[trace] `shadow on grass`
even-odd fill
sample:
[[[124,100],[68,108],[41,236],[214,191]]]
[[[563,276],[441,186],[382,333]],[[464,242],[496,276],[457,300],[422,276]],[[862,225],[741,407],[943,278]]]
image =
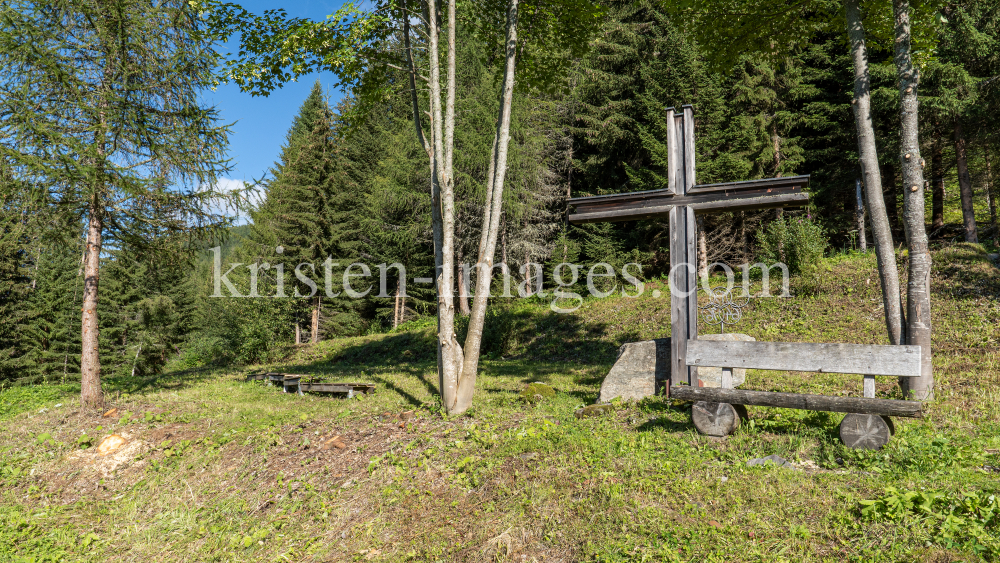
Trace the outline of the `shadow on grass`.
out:
[[[609,327],[605,322],[592,322],[575,315],[567,315],[550,312],[540,314],[535,310],[499,307],[496,312],[491,312],[483,334],[481,357],[483,361],[514,360],[581,365],[610,364],[614,362],[621,343],[610,341],[605,335]],[[333,370],[343,366],[370,366],[384,364],[398,365],[408,363],[437,362],[436,339],[433,330],[419,330],[388,335],[342,348],[319,361],[309,363],[308,367],[322,371]],[[617,337],[626,341],[634,341],[641,338],[636,330]],[[457,329],[459,342],[464,342],[464,330],[461,326]],[[459,324],[468,322],[463,319]]]
[[[694,425],[690,420],[689,416],[687,420],[680,422],[661,417],[657,417],[637,426],[636,430],[640,432],[649,432],[655,430],[663,430],[669,432],[685,432],[694,429]]]
[[[780,409],[774,408],[761,415],[760,407],[751,407],[750,415],[756,429],[769,434],[804,436],[808,435],[826,440],[834,440],[839,441],[839,425],[845,413],[840,413],[820,411],[799,411],[792,409]]]
[[[607,335],[609,323],[575,315],[567,315],[510,306],[501,306],[491,313],[484,330],[479,372],[517,384],[526,384],[536,381],[547,383],[585,403],[593,402],[600,384],[617,357],[621,343],[640,340],[640,332],[632,331],[616,335],[613,342]],[[324,376],[334,380],[367,381],[380,384],[415,406],[423,403],[406,379],[414,376],[432,397],[438,394],[436,371],[437,340],[433,329],[425,328],[338,343],[334,349],[312,349],[313,356],[306,352],[269,368],[276,371]],[[163,383],[158,380],[145,381],[127,383],[133,389],[142,389]],[[505,395],[512,392],[504,383],[481,390]],[[467,321],[463,319],[457,328],[460,343]]]
[[[191,387],[208,380],[217,378],[221,373],[231,372],[235,368],[215,366],[197,368],[168,372],[146,376],[126,376],[108,377],[103,382],[104,393],[145,393],[154,391],[167,390],[175,391]]]
[[[416,407],[420,407],[424,405],[424,401],[422,401],[414,395],[399,386],[393,381],[385,377],[375,375],[369,377],[372,381],[381,384],[388,390],[396,393],[403,398],[410,404]],[[428,385],[428,389],[431,390],[432,395],[437,395],[437,390]],[[418,379],[426,384],[426,380],[417,374]]]

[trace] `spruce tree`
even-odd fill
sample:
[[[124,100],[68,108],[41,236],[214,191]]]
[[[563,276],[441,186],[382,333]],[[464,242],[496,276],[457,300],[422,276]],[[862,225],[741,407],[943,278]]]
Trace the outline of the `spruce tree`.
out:
[[[696,142],[699,182],[743,179],[747,167],[742,157],[727,149],[725,136],[725,94],[719,77],[709,72],[694,42],[672,22],[664,5],[651,1],[614,3],[603,34],[579,69],[580,85],[574,93],[579,105],[575,111],[573,196],[646,190],[664,188],[666,181],[666,129],[669,118],[667,108],[691,104],[695,107],[698,131]],[[636,248],[657,251],[667,230],[667,221],[652,220],[635,223],[573,227],[582,241],[585,255],[589,260],[616,263],[624,261],[623,252]]]
[[[26,219],[23,203],[8,191],[0,201],[0,382],[25,377],[31,365],[26,361],[27,347],[22,335],[29,316],[26,300],[29,294],[30,281],[28,242]]]
[[[35,285],[30,297],[31,321],[29,329],[24,335],[29,347],[29,358],[40,378],[47,381],[79,378],[80,318],[79,312],[82,302],[82,244],[67,243],[51,244],[45,247],[39,255]],[[69,239],[79,242],[79,238]]]
[[[357,256],[356,218],[354,214],[354,194],[349,190],[350,183],[344,181],[335,129],[334,115],[317,80],[288,132],[278,161],[271,171],[272,179],[267,183],[265,200],[253,214],[253,224],[244,257],[272,264],[285,263],[285,290],[295,301],[289,306],[298,337],[301,322],[308,314],[310,321],[312,342],[318,342],[323,289],[324,262],[328,257],[344,266],[343,262]],[[294,273],[299,264],[311,264],[302,268],[301,273],[318,284],[308,304],[297,298],[309,296],[314,290],[297,278]]]

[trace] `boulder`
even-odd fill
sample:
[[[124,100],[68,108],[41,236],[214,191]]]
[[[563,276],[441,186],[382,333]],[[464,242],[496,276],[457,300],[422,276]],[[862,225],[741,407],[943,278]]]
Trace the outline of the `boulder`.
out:
[[[697,372],[702,387],[720,387],[721,383],[722,367],[698,367]],[[698,340],[721,341],[755,341],[755,338],[744,334],[736,333],[725,333],[723,334],[715,334],[699,335]],[[746,370],[742,368],[734,368],[732,378],[734,387],[738,387],[744,383],[746,376]]]
[[[626,400],[636,400],[655,395],[657,382],[669,379],[670,367],[670,337],[625,344],[619,348],[618,359],[602,383],[598,400],[599,403],[606,403],[615,398]]]
[[[670,375],[670,337],[632,343],[627,343],[620,347],[617,360],[601,385],[598,403],[606,403],[615,398],[626,400],[636,400],[655,395],[659,385],[665,384]],[[722,369],[718,367],[698,367],[698,377],[703,387],[720,387]],[[700,335],[699,340],[726,341],[755,341],[753,337],[737,333]],[[733,385],[738,386],[745,382],[746,370],[741,368],[733,369]]]

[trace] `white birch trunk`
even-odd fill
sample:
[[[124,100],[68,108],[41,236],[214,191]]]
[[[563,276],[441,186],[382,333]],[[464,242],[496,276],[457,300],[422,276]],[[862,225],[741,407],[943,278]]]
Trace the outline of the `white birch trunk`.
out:
[[[900,286],[892,236],[883,194],[870,106],[870,81],[864,29],[860,9],[860,0],[846,0],[845,10],[851,47],[855,77],[853,106],[858,138],[859,154],[873,239],[882,291],[886,326],[890,342],[897,345],[903,342]]]
[[[430,99],[432,142],[432,187],[437,194],[441,228],[441,243],[436,249],[438,308],[438,339],[440,362],[439,367],[442,399],[446,410],[450,413],[455,402],[463,358],[463,352],[454,330],[455,314],[454,275],[454,238],[455,222],[454,185],[446,162],[444,135],[446,129],[450,130],[453,126],[444,127],[444,115],[448,114],[453,122],[453,107],[445,113],[442,103],[438,13],[438,4],[436,0],[428,0],[428,46]],[[447,85],[449,100],[454,100],[451,91],[456,85],[452,82]],[[454,50],[449,47],[448,58],[454,58]],[[456,24],[449,20],[449,28]],[[449,60],[448,67],[454,63]]]
[[[448,410],[453,413],[462,413],[471,406],[476,381],[483,329],[492,278],[492,269],[500,227],[501,209],[510,137],[510,125],[516,64],[518,0],[509,0],[507,10],[504,81],[501,93],[499,114],[494,143],[494,150],[490,167],[493,171],[491,197],[486,203],[489,222],[484,224],[481,239],[482,258],[477,265],[478,272],[476,288],[465,346],[465,357],[458,386],[457,400]]]
[[[931,261],[925,224],[924,180],[919,148],[918,93],[919,71],[912,63],[910,9],[909,0],[893,0],[895,20],[895,45],[894,60],[899,80],[900,108],[900,159],[903,182],[904,226],[909,254],[906,337],[907,344],[921,346],[921,377],[901,378],[906,397],[918,400],[929,400],[933,398],[933,384],[931,334],[930,288]]]

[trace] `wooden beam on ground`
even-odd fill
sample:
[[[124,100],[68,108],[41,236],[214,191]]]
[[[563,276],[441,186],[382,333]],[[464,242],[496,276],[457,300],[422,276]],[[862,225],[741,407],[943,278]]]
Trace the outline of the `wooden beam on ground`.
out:
[[[606,221],[610,222],[635,220],[666,216],[673,206],[690,206],[697,214],[727,211],[742,211],[782,207],[802,206],[808,203],[809,195],[803,190],[808,186],[809,176],[791,177],[693,186],[687,193],[675,193],[675,189],[668,189],[577,198],[573,198],[568,201],[575,211],[568,215],[569,222],[575,224]]]
[[[913,377],[920,375],[921,351],[920,346],[906,345],[869,345],[828,343],[730,342],[695,340],[688,343],[686,360],[689,365],[699,366],[794,371]]]
[[[902,417],[919,418],[923,416],[923,403],[916,401],[877,399],[858,397],[837,397],[821,395],[772,392],[732,389],[684,386],[671,386],[669,390],[669,398],[690,401],[700,401],[738,405],[761,406],[807,410],[881,415]]]

